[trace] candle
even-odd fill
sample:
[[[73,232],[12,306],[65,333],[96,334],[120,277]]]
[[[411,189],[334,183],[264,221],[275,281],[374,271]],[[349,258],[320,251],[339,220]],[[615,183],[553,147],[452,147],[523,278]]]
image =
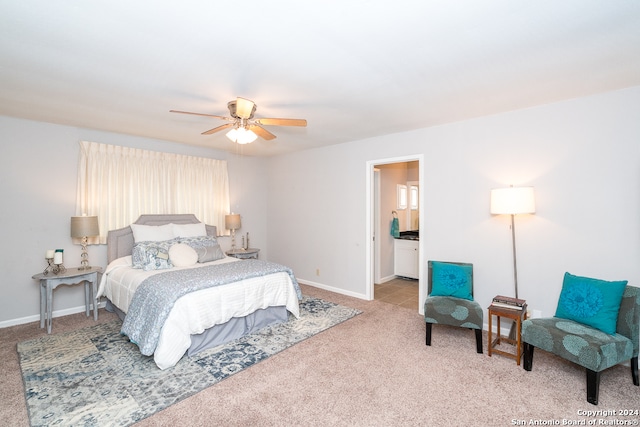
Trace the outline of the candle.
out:
[[[46,259],[50,259],[54,258],[54,250],[50,250],[52,249],[48,250],[47,249],[45,257]]]
[[[63,264],[63,250],[61,249],[56,249],[54,255],[54,264],[61,265],[59,264]]]

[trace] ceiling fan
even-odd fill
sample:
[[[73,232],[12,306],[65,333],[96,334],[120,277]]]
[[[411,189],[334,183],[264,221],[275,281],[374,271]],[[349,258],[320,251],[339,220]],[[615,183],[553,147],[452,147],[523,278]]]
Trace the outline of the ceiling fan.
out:
[[[232,129],[226,134],[229,139],[240,144],[246,144],[252,142],[259,136],[266,140],[271,140],[277,138],[274,134],[265,129],[262,125],[293,126],[306,127],[307,121],[303,119],[271,118],[253,118],[257,107],[253,101],[239,97],[235,100],[231,101],[227,104],[231,117],[200,113],[172,110],[169,112],[217,118],[229,122],[201,133],[204,135],[209,135],[227,129]]]

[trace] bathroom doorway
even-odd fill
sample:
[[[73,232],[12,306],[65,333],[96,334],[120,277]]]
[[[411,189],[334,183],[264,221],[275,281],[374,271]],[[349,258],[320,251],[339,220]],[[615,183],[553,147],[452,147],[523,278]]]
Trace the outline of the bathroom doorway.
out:
[[[423,242],[419,235],[420,225],[424,224],[423,193],[423,155],[400,157],[367,162],[367,233],[370,244],[367,248],[367,279],[368,283],[367,296],[371,300],[376,299],[421,311],[420,302],[424,299],[422,281],[424,267],[422,262]],[[399,242],[414,247],[417,252],[415,262],[415,274],[396,275],[395,255],[397,240],[403,240],[413,232],[416,238],[406,238],[412,242]],[[391,234],[391,227],[394,217],[398,218],[399,231],[403,234],[401,239],[394,238]],[[402,188],[406,189],[406,206],[397,198]]]

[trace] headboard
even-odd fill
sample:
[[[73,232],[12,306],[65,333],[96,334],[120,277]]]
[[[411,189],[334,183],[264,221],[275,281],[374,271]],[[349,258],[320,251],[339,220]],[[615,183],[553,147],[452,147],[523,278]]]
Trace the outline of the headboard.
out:
[[[134,244],[133,232],[129,225],[123,228],[108,231],[107,242],[107,248],[108,264],[118,258],[131,255]],[[193,224],[201,222],[192,214],[150,214],[146,215],[141,215],[133,224],[158,226],[171,223],[178,224]],[[217,231],[216,226],[209,225],[205,225],[208,236],[217,236]]]

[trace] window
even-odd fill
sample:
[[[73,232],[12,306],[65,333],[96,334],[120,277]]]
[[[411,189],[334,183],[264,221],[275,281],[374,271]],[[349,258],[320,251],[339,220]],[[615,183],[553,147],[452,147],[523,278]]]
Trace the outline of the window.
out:
[[[402,184],[398,184],[397,187],[397,209],[402,210],[407,209],[407,186]]]
[[[410,187],[410,209],[413,210],[418,210],[419,203],[418,196],[419,192],[418,191],[418,186],[412,185]]]
[[[194,214],[200,221],[217,226],[219,233],[224,231],[224,217],[229,211],[229,184],[226,161],[167,153],[82,141],[78,171],[78,182],[76,206],[76,214],[98,215],[100,234],[99,243],[105,243],[108,230],[122,228],[132,223],[142,214]]]

